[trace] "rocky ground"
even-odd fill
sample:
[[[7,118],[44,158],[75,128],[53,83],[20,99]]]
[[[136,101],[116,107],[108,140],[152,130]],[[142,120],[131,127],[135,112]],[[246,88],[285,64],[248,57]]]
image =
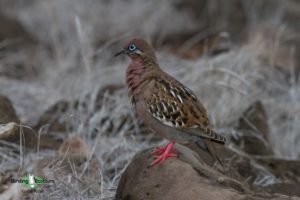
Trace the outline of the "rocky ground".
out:
[[[41,0],[19,1],[0,0],[0,199],[114,199],[118,200],[165,199],[300,199],[300,71],[299,2],[295,0],[277,1],[251,1],[231,0],[225,4],[217,0],[183,1],[105,1],[56,0],[52,1]],[[158,59],[163,69],[194,90],[207,109],[215,130],[226,136],[229,142],[224,146],[217,146],[217,152],[225,166],[213,161],[210,156],[193,145],[186,147],[177,145],[178,157],[169,159],[162,164],[151,168],[148,153],[155,146],[166,143],[137,119],[128,101],[124,80],[125,67],[129,62],[121,58],[116,59],[112,56],[128,38],[134,36],[143,37],[152,43],[157,51]],[[41,178],[55,180],[55,184],[43,185],[43,193],[25,193],[23,185],[9,181],[20,178],[30,173]]]

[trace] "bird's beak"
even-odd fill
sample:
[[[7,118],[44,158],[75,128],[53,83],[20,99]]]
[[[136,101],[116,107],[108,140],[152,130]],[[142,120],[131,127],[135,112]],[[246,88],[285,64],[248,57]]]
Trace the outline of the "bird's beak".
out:
[[[124,49],[114,55],[114,57],[116,57],[122,54],[127,54],[128,53],[126,49]]]

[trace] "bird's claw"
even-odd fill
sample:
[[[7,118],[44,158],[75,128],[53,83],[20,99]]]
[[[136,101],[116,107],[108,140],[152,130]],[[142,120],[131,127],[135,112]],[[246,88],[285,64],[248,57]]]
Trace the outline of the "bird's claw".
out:
[[[150,156],[154,156],[155,160],[151,162],[151,166],[153,166],[164,161],[165,160],[169,157],[177,157],[177,152],[174,148],[173,150],[174,142],[171,142],[166,145],[167,146],[161,147],[157,147],[149,153]]]
[[[162,147],[157,147],[149,153],[149,156],[158,156],[163,154],[166,150],[168,146],[167,144],[166,146]],[[172,149],[171,152],[175,154],[177,153],[176,149]]]

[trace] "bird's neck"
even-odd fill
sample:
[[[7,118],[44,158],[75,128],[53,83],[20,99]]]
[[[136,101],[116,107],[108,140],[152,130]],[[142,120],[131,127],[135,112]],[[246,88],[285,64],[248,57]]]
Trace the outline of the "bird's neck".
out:
[[[126,75],[126,83],[128,88],[129,88],[132,101],[132,103],[135,103],[136,96],[141,92],[140,86],[144,84],[146,80],[148,80],[156,69],[157,68],[159,68],[156,63],[146,62],[142,59],[138,58],[140,59],[133,59],[132,61],[127,68]]]

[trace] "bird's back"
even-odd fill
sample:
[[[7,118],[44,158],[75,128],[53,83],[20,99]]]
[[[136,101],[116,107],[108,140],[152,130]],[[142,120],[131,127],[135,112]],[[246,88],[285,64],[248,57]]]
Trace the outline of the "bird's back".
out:
[[[148,112],[157,120],[163,124],[179,131],[187,133],[187,135],[205,137],[218,142],[225,143],[225,138],[212,131],[210,122],[208,118],[206,110],[193,92],[188,88],[171,76],[159,69],[159,71],[155,73],[144,82],[145,88],[142,92],[143,100]]]

